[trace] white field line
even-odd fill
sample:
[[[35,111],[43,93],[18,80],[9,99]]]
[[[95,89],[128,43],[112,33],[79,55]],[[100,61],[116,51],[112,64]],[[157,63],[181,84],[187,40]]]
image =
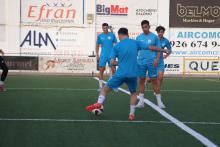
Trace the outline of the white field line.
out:
[[[34,88],[30,88],[26,87],[28,88],[22,87],[24,88],[7,88],[7,90],[31,90],[29,91],[34,90],[43,90],[48,91],[46,90],[50,91],[48,90],[54,91],[52,90],[57,91],[97,91],[97,89],[84,89],[74,88],[76,89],[72,88],[40,88],[38,87]],[[188,90],[174,89],[172,90],[160,90],[163,92],[179,92],[194,93],[220,93],[220,89],[219,91],[217,90],[200,90],[202,91],[198,90]],[[148,91],[153,91],[151,90],[145,90]]]
[[[57,91],[94,91],[98,89],[83,89],[75,88],[77,89],[71,88],[7,88],[7,90],[31,90],[29,91],[34,90],[43,90],[48,91],[46,90],[50,91],[48,90]]]
[[[210,79],[204,79],[207,81],[215,82],[220,83],[220,80]]]
[[[217,145],[212,142],[207,138],[201,134],[192,129],[174,117],[172,116],[168,113],[162,109],[161,109],[156,105],[147,99],[144,99],[144,102],[155,110],[167,119],[169,120],[178,127],[180,128],[186,132],[191,135],[196,139],[206,146],[211,147],[217,147]],[[120,91],[125,93],[129,95],[130,95],[130,92],[121,88],[118,88]],[[99,80],[99,79],[95,77],[94,79]],[[103,83],[106,83],[104,80]]]
[[[88,120],[72,119],[57,119],[41,118],[0,118],[0,121],[26,121],[43,122],[95,122],[100,123],[98,122],[103,123],[144,123],[161,124],[173,124],[173,122],[169,121],[162,121],[146,120],[147,121],[139,120],[134,121],[122,120]],[[182,122],[185,124],[189,124],[206,125],[220,125],[220,122]]]

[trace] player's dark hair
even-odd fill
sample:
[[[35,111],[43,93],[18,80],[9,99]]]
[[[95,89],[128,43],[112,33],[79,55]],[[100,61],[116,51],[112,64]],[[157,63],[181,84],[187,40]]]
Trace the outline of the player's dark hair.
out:
[[[165,31],[165,27],[161,26],[159,26],[156,28],[156,32],[160,32],[162,30],[164,33]]]
[[[144,20],[141,22],[141,26],[145,25],[145,24],[149,25],[150,24],[148,20]]]
[[[121,35],[127,35],[128,37],[128,29],[126,28],[121,28],[118,30],[118,34]]]
[[[104,23],[103,22],[102,27],[107,26],[108,27],[109,26],[108,23]]]

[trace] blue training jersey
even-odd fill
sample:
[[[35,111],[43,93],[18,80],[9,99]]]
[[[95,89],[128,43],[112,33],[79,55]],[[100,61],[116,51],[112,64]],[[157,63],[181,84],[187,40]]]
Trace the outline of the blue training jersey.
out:
[[[140,47],[140,49],[138,53],[138,61],[143,63],[146,64],[144,63],[149,63],[153,62],[157,55],[157,52],[155,51],[150,50],[149,47],[150,46],[155,46],[159,48],[161,48],[161,46],[160,42],[158,38],[154,33],[150,32],[150,33],[146,35],[146,34],[143,33],[138,36],[137,36],[136,40],[138,43]]]
[[[161,39],[159,39],[159,40],[161,44],[161,48],[164,49],[168,49],[171,53],[172,49],[172,48],[168,39],[164,37]],[[163,52],[161,52],[160,59],[160,61],[163,61],[164,60],[163,56]]]
[[[107,33],[109,34],[100,33],[102,34],[98,35],[97,40],[97,44],[101,45],[101,52],[100,57],[109,57],[111,53],[114,43],[117,43],[117,40],[114,34],[110,32]]]
[[[117,44],[114,47],[111,54],[111,59],[118,59],[118,67],[116,72],[115,75],[119,77],[137,77],[139,72],[137,60],[138,50],[138,45],[136,41],[132,39],[126,38],[122,40]]]

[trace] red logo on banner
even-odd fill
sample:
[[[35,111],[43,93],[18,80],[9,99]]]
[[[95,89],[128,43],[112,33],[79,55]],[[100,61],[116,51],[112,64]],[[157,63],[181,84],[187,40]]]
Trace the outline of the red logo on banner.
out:
[[[74,19],[76,14],[76,10],[74,8],[64,7],[50,7],[46,5],[39,6],[35,6],[31,5],[32,6],[29,6],[28,12],[28,16],[29,18],[33,18],[37,21],[41,20],[42,19]]]
[[[119,16],[119,15],[123,16],[127,16],[128,14],[128,8],[127,6],[123,7],[118,5],[111,5],[109,6],[97,4],[96,7],[97,16],[98,15],[115,15]]]

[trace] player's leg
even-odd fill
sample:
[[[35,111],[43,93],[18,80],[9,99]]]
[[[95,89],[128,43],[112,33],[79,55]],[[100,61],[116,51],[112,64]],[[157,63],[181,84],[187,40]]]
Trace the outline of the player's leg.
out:
[[[0,91],[4,91],[4,83],[6,79],[8,72],[8,68],[4,60],[2,60],[4,59],[0,57],[0,68],[3,70],[1,75],[0,86]]]
[[[98,91],[100,91],[103,87],[103,77],[106,65],[106,61],[107,63],[106,58],[102,57],[100,57],[99,64],[99,87]]]
[[[158,69],[153,67],[154,66],[149,66],[148,75],[151,79],[152,84],[153,86],[153,90],[154,90],[157,101],[158,106],[161,108],[165,108],[165,106],[162,101],[160,90],[160,86],[158,82],[158,77],[157,79],[158,75]]]
[[[110,77],[113,76],[116,71],[116,67],[112,65],[111,65],[110,61],[111,59],[109,57],[108,61],[108,65],[111,70]]]
[[[131,120],[131,121],[135,119],[135,111],[137,100],[137,96],[136,92],[132,92],[131,94],[130,103],[130,107],[129,120]]]
[[[96,103],[88,106],[87,105],[86,110],[90,112],[94,109],[98,109],[101,108],[101,107],[103,104],[106,98],[106,95],[114,89],[120,87],[123,82],[124,81],[120,80],[122,79],[114,76],[110,78],[106,84],[101,90],[99,94],[98,99]]]
[[[131,121],[135,119],[135,111],[137,100],[136,87],[137,89],[137,78],[126,78],[125,82],[127,85],[131,94],[130,101],[130,107],[129,120],[131,120]]]
[[[145,86],[150,83],[151,83],[151,79],[148,77],[146,77],[145,84]]]
[[[99,72],[100,70],[99,77],[99,89],[101,90],[103,86],[103,77],[105,69],[105,67],[99,67]]]
[[[139,93],[140,101],[143,101],[144,97],[145,87],[145,83],[146,77],[139,77]]]
[[[108,65],[110,69],[109,73],[110,71],[110,77],[111,77],[115,74],[116,70],[116,66],[111,65],[110,61],[110,57],[108,60]],[[113,88],[114,92],[118,92],[118,88],[114,89]]]
[[[158,75],[157,80],[158,84],[160,88],[160,90],[162,85],[164,74],[164,68],[165,70],[164,62],[162,61],[160,61],[157,68]],[[154,95],[156,95],[156,93],[154,90]]]
[[[161,95],[160,91],[160,87],[157,81],[157,78],[153,79],[151,79],[154,91],[155,91],[155,95],[157,100],[157,105],[161,108],[165,108],[165,105],[163,104]]]
[[[111,68],[111,76],[113,76],[114,75],[116,71],[116,67],[114,66],[109,67]]]
[[[139,79],[139,101],[136,107],[141,108],[145,107],[144,106],[144,99],[145,85],[146,76],[147,66],[145,65],[141,65],[140,68],[139,73],[140,71],[139,76],[140,76]]]
[[[158,71],[158,79],[157,77],[159,87],[161,88],[163,83],[164,73],[163,71],[159,70]]]
[[[111,68],[111,72],[110,77],[114,75],[116,71],[116,67],[114,66],[109,67]],[[114,92],[118,92],[118,88],[112,89],[114,90]]]
[[[104,102],[107,94],[110,92],[111,92],[111,90],[108,86],[104,86],[101,90],[99,94],[97,102],[93,104],[86,107],[86,110],[90,112],[92,112],[92,110],[96,109],[100,109]]]
[[[97,103],[102,104],[104,103],[106,95],[113,90],[110,90],[112,89],[107,86],[104,86],[100,92],[99,95]]]
[[[158,83],[160,87],[161,88],[164,76],[164,72],[165,68],[164,63],[162,60],[160,63],[159,61],[158,68],[158,76],[157,80],[158,78]]]
[[[116,77],[111,77],[106,84],[102,89],[100,92],[99,97],[97,103],[103,104],[104,101],[107,94],[112,91],[112,90],[117,88],[121,86],[123,82],[121,79],[122,78]]]

